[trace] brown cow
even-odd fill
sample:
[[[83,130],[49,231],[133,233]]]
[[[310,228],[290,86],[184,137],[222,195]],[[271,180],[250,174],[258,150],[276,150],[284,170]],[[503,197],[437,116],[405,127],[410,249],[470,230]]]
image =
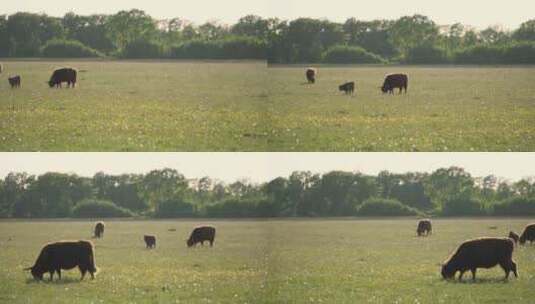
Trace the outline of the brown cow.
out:
[[[79,240],[81,241],[64,241],[48,244],[43,247],[34,265],[24,270],[30,270],[35,280],[43,280],[43,274],[47,272],[50,274],[50,281],[52,281],[54,272],[57,272],[59,280],[61,277],[61,269],[68,270],[78,267],[81,273],[81,280],[83,280],[86,272],[90,273],[92,279],[94,279],[94,275],[97,271],[95,264],[95,260],[93,244],[89,241]]]
[[[144,235],[144,240],[146,244],[146,248],[149,249],[155,248],[156,246],[156,237],[153,235]]]
[[[94,237],[97,238],[102,238],[104,233],[104,229],[105,227],[104,222],[100,221],[101,222],[97,222],[94,229]]]
[[[201,245],[204,245],[204,241],[209,241],[212,248],[213,244],[215,238],[216,230],[214,227],[208,226],[202,226],[194,229],[191,234],[188,240],[187,241],[187,246],[190,247],[194,246],[199,243],[201,243]]]
[[[399,93],[401,94],[404,88],[406,94],[407,93],[408,85],[408,76],[405,74],[389,74],[391,75],[387,75],[381,88],[382,92],[385,93],[389,92],[390,94],[394,94],[394,90],[395,88],[399,88]]]
[[[417,227],[417,235],[419,236],[423,236],[425,233],[425,236],[429,236],[427,235],[432,234],[432,225],[430,220],[428,219],[423,219],[425,220],[420,220]]]
[[[307,68],[306,71],[306,78],[308,82],[309,83],[314,84],[316,79],[317,71],[316,69],[312,68]]]
[[[63,82],[67,82],[68,87],[70,87],[74,88],[76,84],[77,80],[77,72],[75,69],[69,68],[62,68],[54,71],[48,83],[51,88],[55,86],[57,88],[61,88]]]
[[[511,270],[518,278],[517,266],[512,257],[514,248],[514,244],[512,240],[508,238],[479,238],[477,239],[469,240],[460,245],[458,249],[454,252],[442,266],[441,275],[446,279],[452,279],[458,270],[460,272],[459,281],[461,281],[464,273],[469,269],[472,273],[472,279],[475,280],[476,272],[477,268],[491,268],[499,264],[505,272],[505,279],[508,279]]]
[[[514,231],[510,231],[509,235],[507,236],[510,238],[514,241],[515,244],[518,244],[519,240],[519,238],[518,233],[517,235]]]
[[[8,78],[9,85],[10,83],[11,88],[20,88],[21,86],[21,77],[18,75],[11,77]]]
[[[519,239],[519,243],[522,245],[525,244],[526,241],[529,241],[531,245],[535,240],[535,223],[534,223],[526,226],[524,230]]]

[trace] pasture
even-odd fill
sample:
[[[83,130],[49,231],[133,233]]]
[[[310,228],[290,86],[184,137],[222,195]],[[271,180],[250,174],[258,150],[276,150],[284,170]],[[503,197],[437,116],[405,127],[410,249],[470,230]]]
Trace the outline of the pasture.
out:
[[[30,274],[21,269],[32,265],[42,245],[48,241],[88,238],[92,235],[93,221],[0,221],[0,302],[11,303],[45,302],[64,303],[170,303],[411,303],[532,303],[535,280],[535,245],[515,248],[514,258],[518,264],[520,278],[503,282],[503,272],[499,267],[488,270],[479,270],[477,282],[472,282],[468,275],[462,283],[445,281],[441,279],[438,265],[465,239],[483,236],[504,236],[512,229],[518,232],[533,219],[434,219],[434,234],[429,237],[416,237],[416,219],[387,219],[243,220],[107,221],[104,239],[93,240],[96,250],[96,263],[100,270],[95,280],[87,279],[79,283],[79,270],[64,271],[62,281],[46,282],[34,282]],[[185,248],[185,240],[193,227],[200,224],[212,224],[218,228],[214,247]],[[147,233],[158,236],[156,250],[146,250],[142,235]]]
[[[6,61],[0,80],[0,151],[348,151],[535,151],[535,67],[445,67],[391,66],[318,66],[319,74],[315,85],[305,85],[304,66],[278,66],[270,68],[263,62],[102,61]],[[77,89],[49,89],[46,83],[53,69],[62,66],[71,66],[80,69]],[[402,72],[409,74],[409,93],[405,95],[383,95],[379,89],[385,73]],[[356,95],[350,98],[337,91],[339,85],[347,81],[356,81]],[[6,77],[11,74],[21,74],[23,88],[10,90]]]

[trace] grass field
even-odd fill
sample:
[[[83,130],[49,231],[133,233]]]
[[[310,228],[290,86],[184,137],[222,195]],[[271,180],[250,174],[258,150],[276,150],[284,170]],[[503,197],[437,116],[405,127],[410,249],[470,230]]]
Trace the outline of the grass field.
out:
[[[108,221],[104,238],[95,241],[97,266],[101,269],[96,279],[79,282],[79,272],[75,270],[64,272],[62,281],[35,283],[22,268],[32,265],[42,245],[53,240],[89,238],[93,222],[85,221],[66,221],[0,222],[0,303],[28,303],[38,301],[52,303],[166,303],[170,302],[191,303],[533,303],[533,287],[535,283],[535,246],[526,246],[515,249],[514,258],[518,264],[520,278],[502,282],[503,272],[499,267],[488,270],[480,270],[475,284],[468,275],[463,283],[445,281],[441,279],[438,265],[465,239],[482,236],[503,236],[511,229],[520,232],[522,227],[534,219],[451,219],[434,221],[434,234],[426,238],[415,237],[416,219],[327,220],[231,221]],[[213,224],[218,228],[215,247],[187,249],[184,241],[192,227],[202,222]],[[143,233],[154,233],[158,238],[157,249],[145,250],[142,240]]]
[[[304,84],[304,66],[280,66],[268,69],[263,62],[85,61],[75,62],[25,61],[4,61],[5,72],[0,76],[0,151],[531,151],[535,150],[535,67],[369,67],[337,67],[319,66],[318,84],[312,86]],[[79,69],[79,87],[74,90],[50,90],[45,83],[54,67],[73,66]],[[403,71],[410,75],[409,94],[400,96],[382,95],[378,89],[386,73]],[[337,85],[350,80],[357,81],[357,95],[351,98],[337,91]],[[23,79],[22,90],[9,90],[6,79],[8,74],[20,74]]]

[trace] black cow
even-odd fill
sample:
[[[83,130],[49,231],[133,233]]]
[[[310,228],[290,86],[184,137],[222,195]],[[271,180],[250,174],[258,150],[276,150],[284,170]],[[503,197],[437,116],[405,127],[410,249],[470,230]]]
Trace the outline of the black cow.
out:
[[[387,75],[381,88],[382,92],[385,93],[389,92],[390,94],[394,94],[394,90],[395,88],[399,88],[399,93],[401,94],[404,89],[406,94],[407,93],[408,85],[408,76],[405,74],[390,74],[392,75]]]
[[[424,219],[426,220],[420,220],[417,227],[417,235],[420,236],[425,235],[427,236],[432,233],[432,225],[430,220],[428,219]]]
[[[75,87],[77,80],[77,72],[75,69],[69,68],[62,68],[54,71],[48,83],[51,88],[55,86],[57,88],[61,88],[63,82],[67,82],[68,87]]]
[[[305,73],[308,83],[313,84],[315,83],[317,72],[317,70],[313,68],[307,68]]]
[[[150,248],[151,249],[156,247],[156,237],[153,235],[144,235],[144,240],[146,244],[146,248]]]
[[[467,241],[460,245],[451,257],[443,264],[441,273],[444,279],[452,279],[458,270],[460,273],[459,280],[462,280],[463,274],[470,269],[474,281],[477,268],[491,268],[499,264],[505,273],[505,279],[507,279],[511,271],[518,277],[517,266],[512,257],[514,246],[513,240],[509,238],[480,238]]]
[[[191,247],[199,243],[201,243],[201,245],[204,245],[204,241],[208,241],[210,242],[210,246],[213,246],[213,243],[215,238],[216,230],[214,227],[208,226],[201,226],[203,227],[198,227],[193,230],[188,240],[187,241],[187,247]]]
[[[43,280],[43,274],[47,272],[50,274],[50,279],[52,282],[54,272],[57,272],[59,280],[61,277],[61,270],[69,270],[78,267],[81,273],[81,280],[83,280],[86,272],[90,273],[92,279],[94,279],[94,275],[97,271],[95,264],[95,260],[93,244],[89,241],[79,240],[81,241],[64,241],[48,244],[43,247],[34,265],[24,270],[30,270],[35,280]]]
[[[103,236],[105,227],[104,222],[97,222],[94,229],[94,237],[97,238],[102,238]]]
[[[20,88],[21,86],[21,78],[18,74],[17,76],[9,77],[8,79],[9,85],[10,83],[11,88]]]
[[[355,90],[355,82],[348,82],[339,86],[339,91],[343,91],[345,94],[350,95],[348,94],[353,94]]]
[[[523,245],[528,241],[529,241],[531,245],[535,240],[535,223],[533,224],[527,225],[524,230],[519,239],[520,244]]]

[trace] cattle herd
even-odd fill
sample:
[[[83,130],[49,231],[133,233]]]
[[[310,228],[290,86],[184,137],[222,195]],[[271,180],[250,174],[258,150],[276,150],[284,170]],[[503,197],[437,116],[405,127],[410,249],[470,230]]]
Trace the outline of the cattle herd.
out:
[[[95,263],[95,250],[92,242],[88,240],[81,240],[77,241],[60,241],[47,244],[42,248],[38,257],[33,266],[23,269],[30,271],[35,280],[42,280],[45,273],[49,273],[51,282],[55,273],[57,273],[59,279],[61,279],[61,270],[69,270],[78,267],[81,273],[81,280],[83,280],[88,271],[93,279],[98,269]],[[216,228],[209,226],[195,227],[186,243],[187,247],[192,247],[200,243],[203,247],[205,242],[209,242],[211,248],[215,240]],[[105,226],[104,222],[100,221],[94,225],[94,238],[103,238]],[[144,235],[143,238],[147,249],[156,249],[156,236],[152,235]],[[175,228],[169,231],[176,231]]]
[[[383,93],[394,94],[394,89],[399,89],[400,95],[403,91],[407,94],[408,86],[408,75],[404,74],[390,74],[385,77],[383,84],[380,88]],[[318,74],[318,69],[309,67],[305,71],[305,75],[307,80],[310,85],[316,83],[316,78]],[[339,91],[343,91],[347,95],[353,95],[356,89],[355,82],[347,82],[339,86]]]
[[[77,80],[77,71],[72,68],[61,68],[55,70],[50,78],[47,83],[51,87],[61,88],[63,83],[67,83],[67,87],[71,87],[74,88],[76,84]],[[13,75],[8,77],[8,82],[11,88],[13,89],[21,87],[21,79],[22,79],[20,75]],[[4,70],[3,66],[0,62],[0,74],[2,74]]]
[[[475,280],[477,268],[491,268],[499,265],[505,273],[506,280],[511,272],[518,278],[517,266],[512,257],[515,246],[518,242],[522,245],[529,241],[531,245],[535,240],[535,223],[526,226],[522,234],[519,236],[511,230],[508,237],[483,237],[464,241],[442,265],[441,274],[444,279],[453,279],[458,271],[460,281],[466,271],[471,271],[473,280]],[[67,270],[78,267],[81,273],[81,281],[88,271],[93,279],[97,269],[95,262],[95,250],[92,242],[87,240],[63,241],[46,244],[42,249],[34,265],[23,270],[29,270],[35,280],[42,280],[45,273],[49,273],[51,282],[55,272],[61,280],[61,270]],[[187,247],[192,247],[200,243],[202,245],[206,242],[213,246],[216,233],[215,227],[209,226],[201,226],[193,229],[186,243]],[[416,233],[420,237],[432,235],[432,224],[430,219],[423,219],[418,222]],[[147,249],[156,249],[156,235],[144,235],[143,239]],[[94,229],[94,238],[100,238],[104,237],[104,222],[96,222]],[[173,229],[168,231],[177,231]]]

